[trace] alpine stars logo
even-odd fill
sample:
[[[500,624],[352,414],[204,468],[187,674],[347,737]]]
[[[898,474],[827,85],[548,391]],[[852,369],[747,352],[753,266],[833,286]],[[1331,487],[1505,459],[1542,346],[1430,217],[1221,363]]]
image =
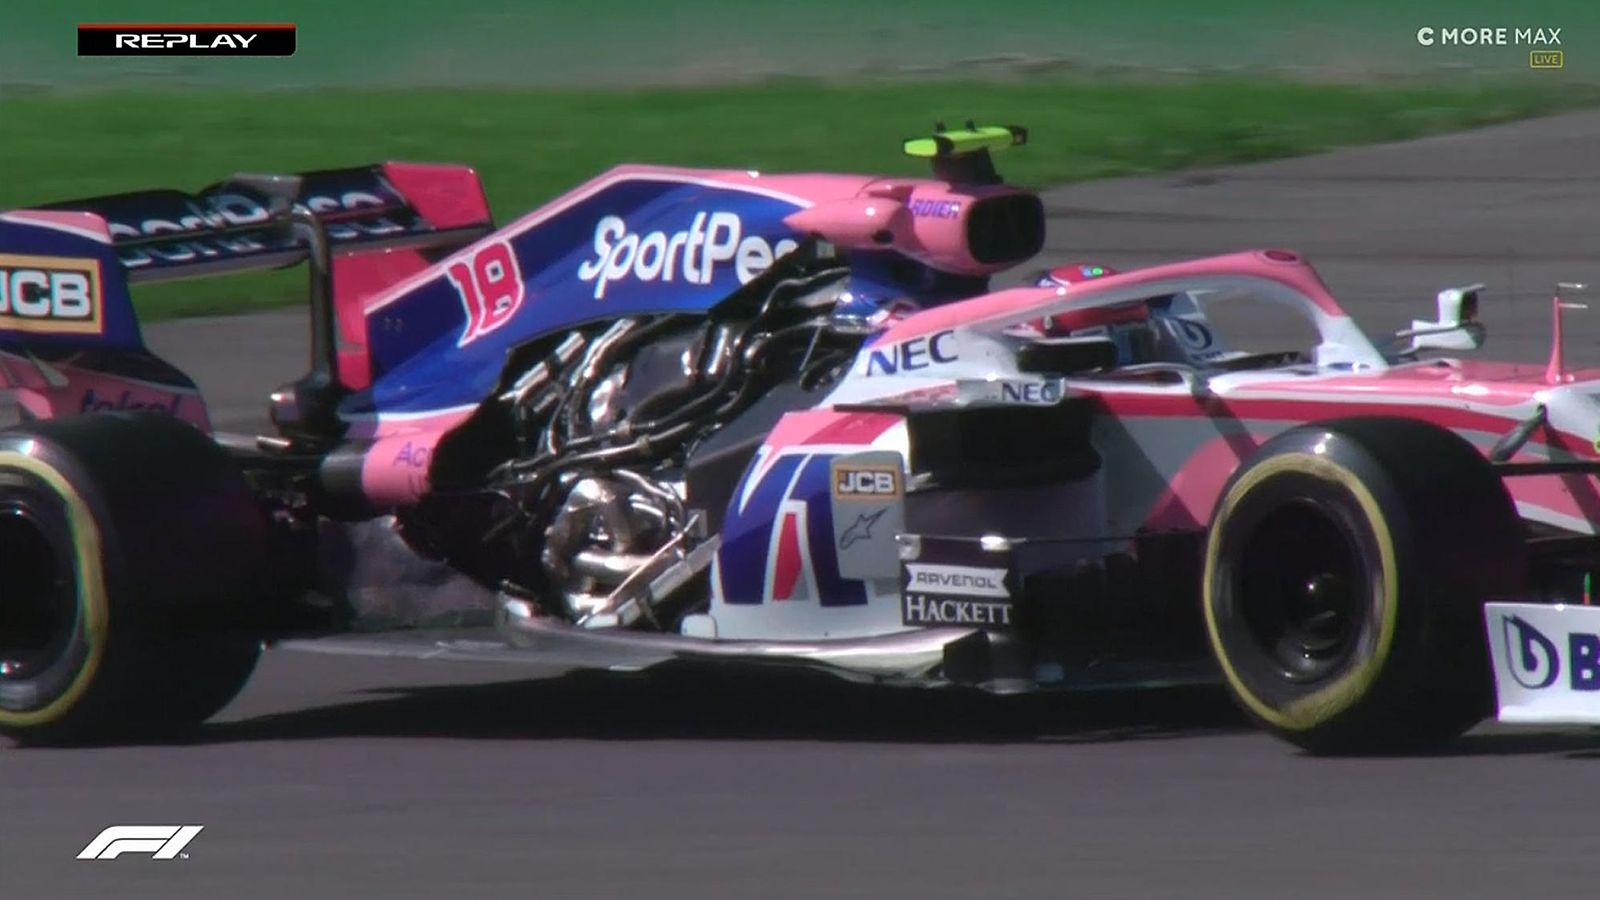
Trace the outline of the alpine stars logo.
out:
[[[758,234],[745,236],[741,218],[735,212],[696,212],[688,229],[675,232],[652,231],[642,235],[632,232],[624,219],[610,214],[598,221],[593,238],[593,258],[579,265],[579,279],[595,283],[594,298],[603,299],[610,284],[630,277],[641,282],[676,281],[709,286],[721,266],[731,262],[740,284],[747,283],[767,269],[774,260],[798,248],[796,240],[784,239],[772,244]]]
[[[1550,687],[1560,675],[1560,657],[1556,644],[1522,618],[1514,615],[1509,615],[1502,618],[1503,641],[1512,676],[1524,688],[1534,690]]]
[[[839,540],[840,549],[847,549],[862,541],[867,541],[873,538],[872,530],[888,511],[888,508],[881,508],[873,512],[858,515],[855,521],[846,528]]]
[[[75,858],[82,860],[99,860],[114,859],[125,853],[147,853],[157,860],[169,860],[188,857],[181,851],[204,829],[202,825],[117,825],[106,828],[89,843]]]

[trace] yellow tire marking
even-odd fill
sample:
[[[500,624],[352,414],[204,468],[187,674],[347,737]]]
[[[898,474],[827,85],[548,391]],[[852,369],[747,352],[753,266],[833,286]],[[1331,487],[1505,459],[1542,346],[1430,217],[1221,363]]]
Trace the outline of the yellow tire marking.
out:
[[[0,468],[14,468],[38,477],[58,494],[66,506],[69,529],[74,543],[78,610],[87,646],[87,654],[79,670],[62,694],[42,708],[20,712],[0,709],[0,726],[27,727],[48,724],[60,719],[79,701],[91,685],[104,657],[109,616],[109,609],[102,566],[102,547],[100,531],[87,504],[64,476],[52,466],[28,454],[11,450],[0,450]]]
[[[1204,611],[1210,644],[1230,686],[1249,709],[1265,721],[1291,732],[1310,730],[1353,706],[1367,693],[1383,668],[1393,643],[1398,609],[1398,584],[1394,545],[1388,524],[1372,494],[1352,472],[1325,457],[1297,451],[1270,458],[1251,468],[1236,482],[1218,506],[1208,538],[1204,579]],[[1284,473],[1306,474],[1336,483],[1350,492],[1356,499],[1374,533],[1380,553],[1381,583],[1379,598],[1382,604],[1376,648],[1369,658],[1323,688],[1284,707],[1273,707],[1248,689],[1223,650],[1214,604],[1213,585],[1219,559],[1221,527],[1244,496],[1262,480]]]

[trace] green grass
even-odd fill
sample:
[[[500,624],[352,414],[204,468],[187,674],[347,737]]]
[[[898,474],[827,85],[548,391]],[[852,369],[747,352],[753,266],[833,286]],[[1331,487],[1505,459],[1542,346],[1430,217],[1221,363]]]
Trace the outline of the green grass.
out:
[[[196,188],[238,171],[291,171],[393,159],[468,162],[479,169],[498,219],[504,221],[613,164],[626,161],[784,170],[823,170],[920,174],[924,164],[899,155],[899,139],[926,131],[936,118],[1028,125],[1033,143],[999,158],[1001,169],[1012,182],[1043,186],[1074,180],[1249,161],[1315,152],[1342,145],[1406,138],[1600,103],[1600,87],[1531,81],[1449,85],[1343,85],[1204,79],[1154,82],[895,82],[849,87],[793,82],[733,87],[629,91],[563,90],[451,90],[235,93],[48,93],[0,98],[6,140],[0,152],[0,208],[145,187]],[[275,274],[143,288],[137,301],[144,318],[240,311],[300,301],[300,273]]]

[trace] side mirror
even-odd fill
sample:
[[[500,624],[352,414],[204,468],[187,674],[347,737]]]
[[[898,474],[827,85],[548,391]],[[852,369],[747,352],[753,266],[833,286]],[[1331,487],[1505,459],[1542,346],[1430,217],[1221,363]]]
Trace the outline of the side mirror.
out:
[[[1052,374],[1061,375],[1113,368],[1117,364],[1118,356],[1117,346],[1109,337],[1086,337],[1045,338],[1028,340],[1018,349],[1016,363],[1019,372],[1029,374]]]
[[[1475,350],[1482,346],[1486,337],[1486,329],[1477,321],[1478,293],[1486,286],[1480,283],[1441,291],[1437,294],[1437,321],[1413,320],[1411,328],[1398,332],[1395,337],[1400,340],[1410,339],[1410,345],[1402,351],[1403,355],[1413,354],[1423,349],[1458,350]]]

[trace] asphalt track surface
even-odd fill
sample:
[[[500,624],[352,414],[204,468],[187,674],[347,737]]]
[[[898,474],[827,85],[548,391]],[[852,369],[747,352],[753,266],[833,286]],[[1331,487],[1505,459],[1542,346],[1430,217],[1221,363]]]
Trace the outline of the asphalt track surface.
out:
[[[1251,730],[1213,690],[997,700],[967,694],[858,688],[820,676],[758,673],[733,681],[693,669],[647,677],[581,676],[526,682],[505,666],[329,657],[271,651],[245,693],[193,744],[80,750],[0,750],[0,898],[643,897],[1565,897],[1588,891],[1600,872],[1594,810],[1600,793],[1600,733],[1478,731],[1433,758],[1314,760]],[[1049,193],[1052,237],[1046,258],[1130,265],[1254,246],[1289,246],[1307,253],[1358,320],[1376,332],[1428,314],[1437,288],[1485,280],[1491,356],[1542,361],[1547,350],[1549,287],[1557,280],[1599,280],[1600,113],[1583,113],[1409,143],[1241,168],[1079,185]],[[295,373],[304,345],[299,316],[271,315],[151,327],[151,344],[197,376],[226,427],[258,421],[264,389]],[[78,862],[73,857],[102,827],[122,823],[204,824],[185,860]],[[1573,315],[1569,353],[1600,363],[1600,309]]]

